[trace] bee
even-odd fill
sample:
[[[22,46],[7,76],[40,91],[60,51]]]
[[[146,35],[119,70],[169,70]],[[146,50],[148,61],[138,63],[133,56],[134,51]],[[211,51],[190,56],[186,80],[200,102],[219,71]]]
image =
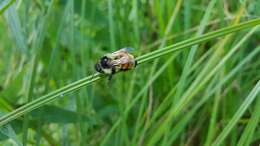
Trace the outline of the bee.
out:
[[[121,71],[125,71],[130,70],[135,68],[137,64],[137,62],[132,54],[130,54],[130,51],[133,49],[131,48],[124,48],[112,53],[106,54],[102,57],[99,60],[95,65],[95,70],[98,72],[109,75],[109,80],[111,80],[113,75],[117,72]]]

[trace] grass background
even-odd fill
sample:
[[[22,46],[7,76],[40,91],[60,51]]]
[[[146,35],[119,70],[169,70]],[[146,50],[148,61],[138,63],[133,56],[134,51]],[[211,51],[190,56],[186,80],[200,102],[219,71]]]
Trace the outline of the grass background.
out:
[[[20,116],[16,116],[7,124],[3,125],[1,118],[0,145],[38,145],[64,146],[71,145],[155,145],[170,146],[175,145],[192,146],[196,145],[233,146],[256,146],[260,144],[260,97],[260,63],[259,28],[255,27],[250,28],[183,49],[179,51],[168,53],[158,59],[153,58],[137,66],[135,70],[115,75],[111,83],[104,78],[76,91],[73,87],[68,88],[73,92],[64,95],[60,92],[58,99],[46,105],[42,104],[30,113]],[[193,38],[209,32],[250,20],[259,18],[260,14],[259,8],[260,4],[259,0],[218,0],[99,0],[41,0],[27,1],[1,0],[0,8],[0,114],[4,115],[45,95],[85,77],[94,73],[94,63],[104,54],[128,46],[135,48],[134,55],[145,59],[150,57],[149,53],[155,50],[159,50],[176,43]]]

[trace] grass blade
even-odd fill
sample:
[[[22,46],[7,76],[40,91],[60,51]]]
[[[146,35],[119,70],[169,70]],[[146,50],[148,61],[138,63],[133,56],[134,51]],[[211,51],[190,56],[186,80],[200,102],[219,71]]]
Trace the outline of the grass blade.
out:
[[[251,91],[237,111],[226,127],[224,129],[219,135],[216,139],[212,146],[218,146],[222,144],[232,129],[238,121],[242,116],[244,113],[255,99],[258,95],[259,97],[260,85],[260,79],[255,86]]]
[[[244,131],[237,145],[238,146],[249,146],[250,143],[253,136],[254,132],[257,127],[260,117],[260,98],[258,98],[255,106],[255,110]]]
[[[103,76],[97,72],[96,74],[92,75],[89,76],[70,84],[54,91],[48,94],[38,98],[29,103],[26,104],[5,115],[1,117],[0,118],[0,126],[2,126],[7,123],[23,115],[52,101],[60,97],[63,97],[64,95],[77,90],[96,81],[100,79],[105,76]],[[199,37],[189,39],[173,45],[171,45],[162,49],[154,51],[150,53],[148,53],[139,57],[137,57],[138,64],[144,63],[167,54],[189,47],[196,44],[200,43],[219,37],[238,31],[252,27],[260,24],[260,19],[254,19],[249,21],[232,26],[217,30],[203,35]]]
[[[223,36],[237,31],[255,26],[260,25],[260,18],[256,19],[254,19],[246,22],[231,26],[211,32],[208,33],[200,36],[200,37],[191,38],[176,44],[170,45],[162,49],[157,50],[150,53],[148,53],[137,58],[138,64],[144,63],[145,62],[150,61],[156,58],[167,54],[171,52],[179,50],[193,45],[204,42],[208,40],[209,40]]]
[[[16,43],[17,49],[18,47],[21,53],[27,54],[28,53],[26,41],[24,34],[22,30],[22,28],[21,23],[14,5],[11,5],[5,12],[5,17],[8,24],[9,25],[12,36]]]
[[[0,15],[7,9],[16,1],[14,0],[6,0],[2,2],[1,1],[0,8]]]

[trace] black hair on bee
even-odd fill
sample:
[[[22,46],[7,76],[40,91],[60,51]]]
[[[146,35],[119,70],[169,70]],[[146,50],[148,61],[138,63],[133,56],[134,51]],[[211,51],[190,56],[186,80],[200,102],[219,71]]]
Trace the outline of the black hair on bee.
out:
[[[112,66],[110,65],[109,64],[109,60],[110,60],[107,56],[103,56],[100,60],[100,64],[102,67],[103,68],[109,68]]]

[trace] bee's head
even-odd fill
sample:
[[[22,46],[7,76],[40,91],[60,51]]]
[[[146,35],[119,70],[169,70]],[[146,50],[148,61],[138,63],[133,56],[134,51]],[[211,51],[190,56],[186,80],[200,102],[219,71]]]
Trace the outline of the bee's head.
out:
[[[101,67],[100,63],[96,63],[98,64],[95,64],[95,70],[98,72],[103,73],[102,67]]]
[[[103,56],[100,60],[100,65],[104,68],[109,68],[110,67],[109,64],[109,60],[110,60],[107,56]]]
[[[112,60],[106,56],[103,56],[100,60],[95,66],[95,69],[97,72],[104,73],[104,69],[109,69],[110,67],[109,62]]]

